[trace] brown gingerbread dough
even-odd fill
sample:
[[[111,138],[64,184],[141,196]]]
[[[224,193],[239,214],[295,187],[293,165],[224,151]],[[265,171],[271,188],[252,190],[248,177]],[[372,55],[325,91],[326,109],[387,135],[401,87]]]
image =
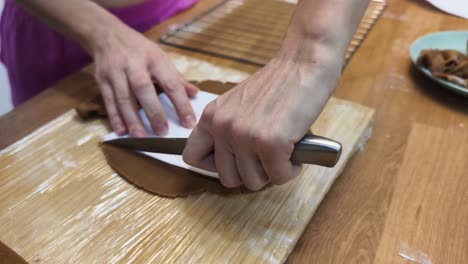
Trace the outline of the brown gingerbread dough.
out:
[[[465,87],[468,87],[468,56],[462,53],[455,50],[442,50],[431,49],[427,50],[422,50],[417,60],[418,65],[429,69],[434,76]]]
[[[0,264],[25,264],[29,263],[25,260],[19,255],[14,251],[6,245],[0,241]]]
[[[145,190],[162,196],[171,197],[187,196],[193,194],[201,193],[206,191],[211,193],[228,194],[237,191],[223,187],[219,180],[178,167],[174,166],[133,151],[117,147],[109,144],[103,143],[101,147],[109,165],[129,182]]]
[[[78,115],[84,120],[86,120],[95,117],[107,117],[107,114],[104,102],[101,96],[98,96],[82,103],[75,109]]]

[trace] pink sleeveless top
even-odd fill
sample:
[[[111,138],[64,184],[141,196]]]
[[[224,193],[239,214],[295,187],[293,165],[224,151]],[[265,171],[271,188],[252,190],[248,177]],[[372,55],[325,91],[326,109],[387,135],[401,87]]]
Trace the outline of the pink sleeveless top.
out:
[[[7,68],[13,102],[15,106],[27,100],[71,73],[91,62],[91,58],[76,44],[59,34],[15,4],[13,0],[6,0],[0,23],[0,58]],[[138,31],[144,31],[179,12],[191,7],[197,0],[148,0],[140,4],[131,7],[112,9],[108,10],[128,25]]]

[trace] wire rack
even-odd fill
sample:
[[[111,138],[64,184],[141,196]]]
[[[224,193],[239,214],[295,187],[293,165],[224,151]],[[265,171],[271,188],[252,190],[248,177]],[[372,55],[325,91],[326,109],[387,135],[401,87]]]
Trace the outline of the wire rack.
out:
[[[160,38],[161,43],[168,45],[252,64],[261,66],[266,64],[278,51],[289,23],[295,4],[277,0],[225,0],[194,19],[172,30]],[[387,5],[385,0],[372,0],[362,19],[348,48],[345,58],[347,63],[378,19]]]

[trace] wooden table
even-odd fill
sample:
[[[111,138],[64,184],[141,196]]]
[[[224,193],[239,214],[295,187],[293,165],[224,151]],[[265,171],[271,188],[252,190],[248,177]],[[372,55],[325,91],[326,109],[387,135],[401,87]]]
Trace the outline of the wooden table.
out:
[[[385,12],[347,67],[335,96],[376,108],[376,115],[373,136],[363,151],[355,156],[330,191],[313,218],[289,259],[290,263],[407,263],[405,257],[426,258],[434,263],[468,263],[468,166],[465,161],[468,157],[468,100],[441,89],[413,69],[408,54],[408,49],[413,40],[426,33],[443,30],[468,29],[468,21],[442,13],[421,0],[391,0]],[[0,150],[23,137],[42,125],[97,93],[93,79],[92,69],[89,67],[73,75],[0,118]],[[189,19],[220,0],[202,0],[196,7],[152,29],[146,35],[155,40],[166,31],[168,26]],[[167,48],[171,51],[199,58],[224,66],[228,66],[248,72],[255,72],[256,67],[205,55]]]

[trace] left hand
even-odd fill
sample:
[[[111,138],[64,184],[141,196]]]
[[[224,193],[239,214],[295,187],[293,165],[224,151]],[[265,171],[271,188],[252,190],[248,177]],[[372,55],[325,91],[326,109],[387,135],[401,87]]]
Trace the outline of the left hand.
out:
[[[120,135],[127,133],[133,137],[143,137],[148,136],[139,115],[137,104],[139,102],[146,115],[154,133],[158,135],[164,135],[168,133],[168,121],[154,87],[153,81],[157,82],[158,86],[168,95],[184,127],[191,128],[195,126],[196,120],[189,98],[196,95],[198,88],[187,82],[174,66],[170,59],[158,45],[146,38],[140,33],[134,30],[115,19],[106,29],[105,34],[91,34],[83,39],[82,45],[94,58],[96,70],[96,79],[104,100],[111,124],[115,132]]]
[[[219,172],[220,182],[227,187],[233,188],[242,185],[251,190],[259,190],[268,183],[283,184],[299,174],[300,166],[291,163],[290,158],[294,148],[294,144],[302,138],[315,120],[323,108],[337,82],[341,68],[341,60],[325,64],[311,63],[304,64],[282,59],[273,59],[269,64],[240,84],[224,94],[220,96],[206,107],[199,123],[195,128],[189,138],[183,157],[187,163],[206,170]],[[215,154],[210,155],[213,149]]]

